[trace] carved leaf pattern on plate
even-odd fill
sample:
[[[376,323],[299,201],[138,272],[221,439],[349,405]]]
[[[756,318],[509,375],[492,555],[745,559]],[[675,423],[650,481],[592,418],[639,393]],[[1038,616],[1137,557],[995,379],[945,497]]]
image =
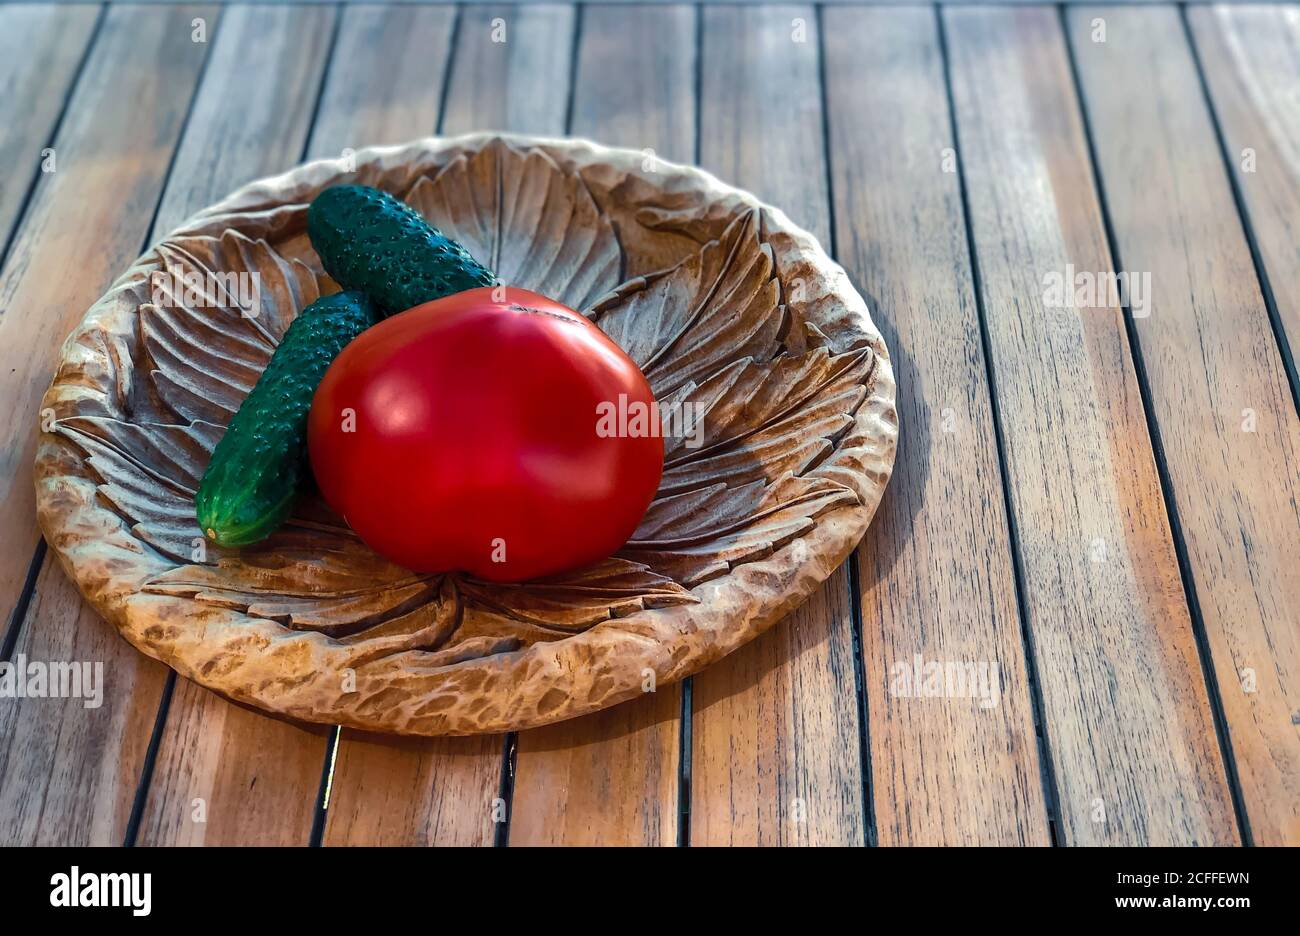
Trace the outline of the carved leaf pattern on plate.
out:
[[[616,557],[567,575],[516,585],[489,584],[456,574],[418,576],[374,554],[315,498],[307,495],[291,523],[258,547],[193,556],[201,537],[194,519],[193,496],[211,451],[297,311],[336,286],[299,259],[282,257],[268,244],[232,230],[218,237],[177,238],[158,246],[162,277],[139,310],[138,326],[152,392],[177,421],[169,424],[77,416],[59,421],[56,430],[86,452],[103,500],[130,522],[133,533],[175,565],[147,582],[145,591],[238,611],[364,648],[373,658],[419,650],[429,666],[446,665],[560,639],[640,610],[697,602],[692,587],[766,555],[809,531],[822,513],[860,501],[854,490],[815,471],[851,425],[868,392],[876,356],[866,348],[835,354],[822,345],[796,352],[782,344],[790,322],[759,209],[742,210],[718,237],[668,269],[617,283],[624,262],[616,230],[578,173],[564,169],[540,148],[519,148],[497,141],[413,181],[406,200],[496,271],[502,282],[534,289],[583,311],[643,367],[673,431],[665,433],[665,471],[660,491],[633,538]]]
[[[140,306],[140,332],[153,369],[149,376],[162,401],[184,421],[202,420],[225,426],[261,373],[287,327],[299,311],[322,295],[315,274],[299,261],[282,259],[265,241],[253,241],[233,230],[218,237],[193,237],[182,242],[166,241],[157,248],[163,267],[150,278],[152,302]]]
[[[472,154],[459,155],[433,177],[419,178],[404,199],[437,228],[466,247],[472,255],[493,270],[501,283],[530,289],[580,311],[618,284],[622,253],[609,218],[601,212],[579,174],[562,171],[551,158],[538,148],[522,153],[499,141]]]

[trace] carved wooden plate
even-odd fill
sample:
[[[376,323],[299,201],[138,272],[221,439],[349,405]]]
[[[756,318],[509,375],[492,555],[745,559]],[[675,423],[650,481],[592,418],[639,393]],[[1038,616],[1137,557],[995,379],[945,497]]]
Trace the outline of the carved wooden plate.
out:
[[[140,650],[223,695],[292,718],[389,732],[432,735],[518,730],[598,710],[689,675],[756,636],[804,600],[841,563],[866,530],[892,468],[896,444],[895,386],[886,347],[862,299],[813,238],[775,209],[699,170],[583,141],[476,135],[363,150],[351,160],[321,160],[244,188],[193,218],[138,260],[91,309],[68,341],[43,405],[46,416],[35,467],[39,515],[46,537],[86,597]],[[258,547],[226,551],[204,543],[194,519],[193,493],[216,441],[297,311],[335,286],[324,274],[305,234],[306,206],[322,186],[355,179],[405,198],[510,283],[550,295],[590,317],[641,365],[665,410],[679,413],[660,489],[636,535],[616,557],[574,574],[518,585],[493,585],[459,575],[417,575],[388,563],[359,542],[319,501],[307,496],[291,524]]]

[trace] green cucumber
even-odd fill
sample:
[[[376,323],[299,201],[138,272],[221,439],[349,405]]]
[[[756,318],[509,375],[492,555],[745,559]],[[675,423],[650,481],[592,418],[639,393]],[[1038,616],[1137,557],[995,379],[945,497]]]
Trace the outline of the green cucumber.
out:
[[[327,273],[345,289],[364,291],[387,316],[438,298],[477,287],[495,285],[495,276],[471,256],[461,245],[443,235],[410,206],[378,189],[357,185],[340,185],[323,189],[313,201],[307,213],[307,231]]]
[[[282,524],[292,510],[295,496],[309,472],[306,447],[307,417],[312,397],[330,364],[346,344],[381,317],[369,298],[360,292],[344,292],[321,298],[307,307],[294,319],[261,376],[236,413],[214,451],[197,491],[196,513],[200,528],[209,539],[223,546],[240,546],[262,540]]]

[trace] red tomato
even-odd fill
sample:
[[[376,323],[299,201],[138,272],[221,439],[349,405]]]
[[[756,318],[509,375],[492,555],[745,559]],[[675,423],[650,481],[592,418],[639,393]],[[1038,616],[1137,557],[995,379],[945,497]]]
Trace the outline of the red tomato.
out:
[[[635,530],[658,487],[663,467],[663,445],[658,419],[601,419],[615,413],[654,412],[652,390],[634,362],[596,327],[569,308],[523,289],[484,287],[430,302],[389,318],[359,335],[333,362],[315,394],[309,418],[309,445],[312,469],[325,499],[373,549],[405,567],[426,572],[461,570],[493,581],[518,581],[576,568],[605,558],[621,547]]]

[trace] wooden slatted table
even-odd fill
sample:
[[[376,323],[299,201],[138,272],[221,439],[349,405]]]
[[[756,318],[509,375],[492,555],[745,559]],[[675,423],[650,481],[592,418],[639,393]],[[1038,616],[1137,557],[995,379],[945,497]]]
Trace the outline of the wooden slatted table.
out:
[[[0,188],[0,602],[8,620],[2,659],[104,661],[103,706],[68,700],[0,698],[0,843],[111,844],[1192,844],[1300,844],[1300,428],[1294,355],[1300,320],[1300,6],[630,5],[45,5],[0,5],[0,159],[7,167]],[[772,631],[689,681],[594,716],[507,737],[405,741],[289,725],[223,701],[135,652],[85,605],[39,540],[30,479],[39,404],[62,338],[115,276],[153,239],[245,181],[348,148],[479,129],[581,135],[700,165],[778,205],[825,243],[866,296],[896,360],[902,437],[892,485],[862,546],[807,604]],[[926,680],[935,666],[995,674],[983,698]],[[1129,289],[1081,289],[1122,270]]]

